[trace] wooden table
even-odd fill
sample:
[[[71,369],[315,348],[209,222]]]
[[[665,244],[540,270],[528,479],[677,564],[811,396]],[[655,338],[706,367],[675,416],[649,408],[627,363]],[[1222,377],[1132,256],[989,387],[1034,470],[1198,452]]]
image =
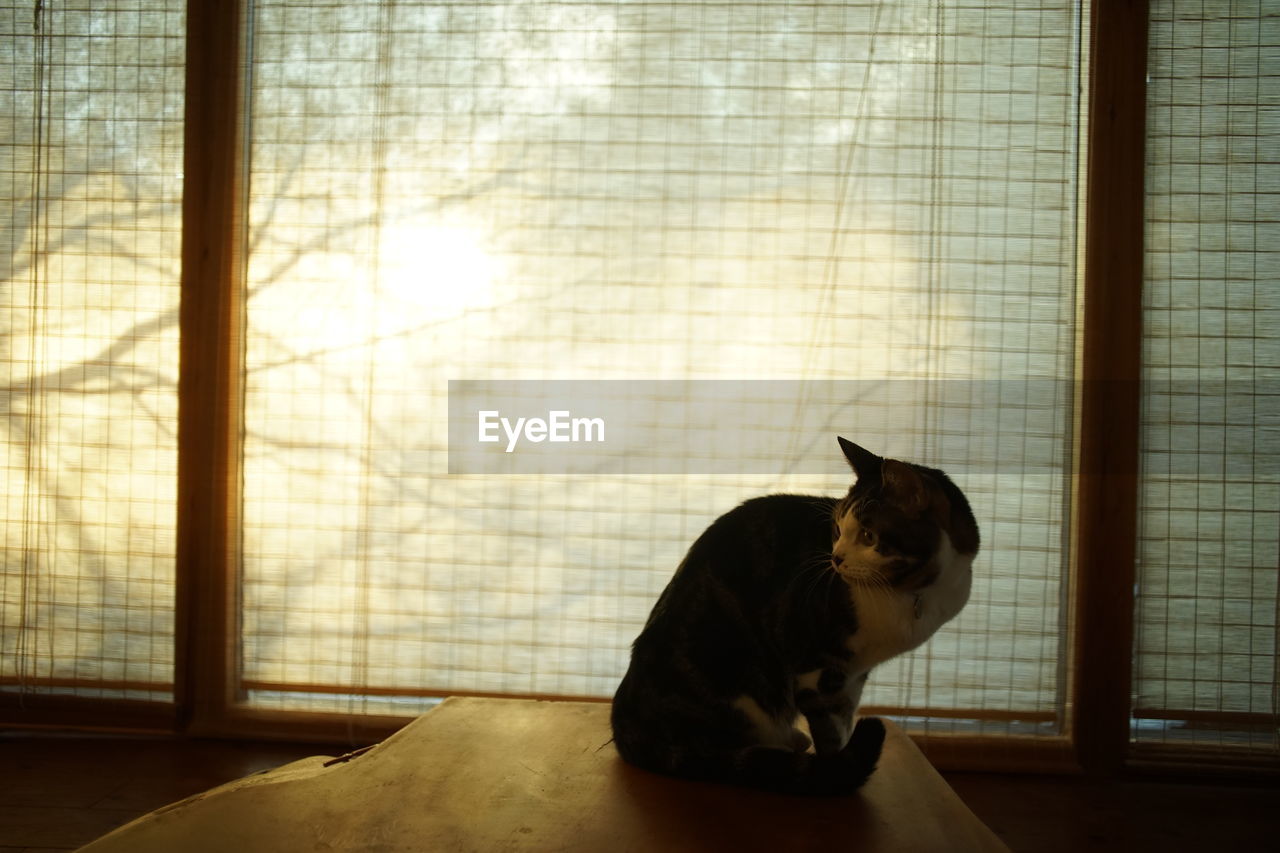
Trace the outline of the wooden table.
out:
[[[830,851],[1006,851],[1005,845],[971,813],[900,729],[890,724],[880,766],[862,791],[850,797],[806,799],[660,777],[624,764],[611,745],[607,704],[451,698],[366,753],[326,767],[327,757],[311,758],[237,781],[149,814],[82,849],[88,853],[168,851],[229,851],[241,853],[313,850],[421,851],[514,850],[623,851],[713,850]]]

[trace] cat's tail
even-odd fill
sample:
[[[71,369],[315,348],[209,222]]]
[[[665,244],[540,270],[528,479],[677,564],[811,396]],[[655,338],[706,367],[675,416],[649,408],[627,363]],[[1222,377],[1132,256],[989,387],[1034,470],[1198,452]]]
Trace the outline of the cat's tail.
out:
[[[848,742],[839,752],[831,754],[817,754],[764,747],[752,747],[738,754],[730,781],[750,787],[795,795],[822,796],[849,794],[861,787],[874,770],[880,756],[885,736],[884,723],[877,717],[865,717],[858,721]]]

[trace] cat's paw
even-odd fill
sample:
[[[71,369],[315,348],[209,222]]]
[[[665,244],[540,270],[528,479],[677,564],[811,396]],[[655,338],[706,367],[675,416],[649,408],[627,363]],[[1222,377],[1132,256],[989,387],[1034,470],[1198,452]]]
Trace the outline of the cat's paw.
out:
[[[859,759],[862,762],[874,762],[880,755],[886,735],[886,731],[882,720],[877,717],[864,717],[858,720],[848,741],[841,750],[842,754]]]
[[[798,729],[792,729],[790,736],[790,746],[793,751],[798,752],[803,752],[807,750],[811,744],[810,738],[803,732]]]
[[[807,717],[815,751],[819,754],[834,754],[840,752],[849,736],[849,717],[838,714],[811,714]]]

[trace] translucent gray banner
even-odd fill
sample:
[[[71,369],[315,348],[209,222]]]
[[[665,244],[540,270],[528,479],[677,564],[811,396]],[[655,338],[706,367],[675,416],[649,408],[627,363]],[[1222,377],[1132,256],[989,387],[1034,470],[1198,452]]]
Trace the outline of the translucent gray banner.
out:
[[[885,380],[881,381],[689,380],[453,380],[449,382],[449,474],[830,474],[844,470],[835,437],[840,434],[882,455],[916,461],[954,471],[1059,472],[1067,469],[1076,387],[1062,380]],[[1273,455],[1277,452],[1280,399],[1246,383],[1165,385],[1143,389],[1148,407],[1176,413],[1190,405],[1220,414],[1225,452],[1247,447]],[[1205,449],[1154,446],[1147,452],[1166,455],[1172,468],[1196,466],[1182,457]]]

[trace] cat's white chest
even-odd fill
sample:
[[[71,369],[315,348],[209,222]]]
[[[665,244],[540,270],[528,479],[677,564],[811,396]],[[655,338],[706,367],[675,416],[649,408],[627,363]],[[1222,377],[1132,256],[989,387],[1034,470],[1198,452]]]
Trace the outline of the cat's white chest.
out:
[[[918,607],[914,596],[888,590],[861,589],[853,591],[859,629],[847,639],[846,646],[854,657],[856,671],[865,673],[880,663],[917,646],[930,634],[915,616],[917,609],[923,614],[923,603]]]
[[[882,662],[919,646],[935,633],[939,627],[959,613],[968,600],[971,584],[972,555],[962,555],[954,551],[945,536],[943,547],[939,555],[940,571],[937,581],[924,591],[917,593],[862,586],[851,589],[858,623],[857,631],[848,638],[846,646],[854,657],[854,671],[865,672]]]

